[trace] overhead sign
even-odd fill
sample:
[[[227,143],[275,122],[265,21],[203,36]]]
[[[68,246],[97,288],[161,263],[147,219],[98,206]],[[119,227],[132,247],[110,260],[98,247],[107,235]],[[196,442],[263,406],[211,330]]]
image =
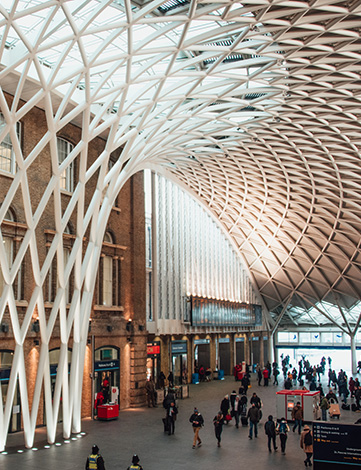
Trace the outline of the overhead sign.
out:
[[[324,422],[313,422],[313,435],[314,441],[313,446],[314,470],[335,469],[341,470],[344,469],[361,468],[361,426],[357,425],[353,425]]]
[[[195,345],[204,344],[209,344],[210,342],[210,340],[208,339],[195,339],[194,342]]]
[[[187,342],[185,341],[183,342],[172,342],[171,345],[172,354],[186,354],[187,352]]]
[[[147,348],[147,355],[159,355],[160,353],[160,345],[148,345]]]
[[[119,369],[119,360],[109,360],[107,361],[96,361],[94,364],[94,369],[95,371],[110,370],[115,369]]]

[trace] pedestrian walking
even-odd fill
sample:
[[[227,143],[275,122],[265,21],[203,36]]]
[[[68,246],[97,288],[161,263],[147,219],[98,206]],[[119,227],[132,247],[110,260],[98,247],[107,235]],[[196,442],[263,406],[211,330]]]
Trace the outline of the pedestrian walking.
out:
[[[267,434],[268,440],[268,446],[269,452],[272,452],[271,445],[272,442],[275,453],[277,451],[276,440],[276,426],[272,415],[268,415],[268,421],[267,421],[264,426],[266,436]]]
[[[143,470],[142,466],[140,465],[139,464],[140,459],[139,459],[138,455],[134,454],[132,458],[132,463],[128,468],[127,470]]]
[[[247,417],[249,420],[250,429],[249,430],[249,439],[253,439],[253,431],[254,429],[254,434],[256,439],[258,436],[258,421],[259,423],[261,417],[260,410],[256,407],[255,403],[252,403],[252,405],[249,409],[248,412]]]
[[[313,451],[313,440],[312,433],[308,425],[305,425],[300,440],[300,446],[304,451],[306,455],[306,459],[304,461],[305,466],[312,466],[311,457],[312,459]]]
[[[287,434],[290,430],[286,420],[284,417],[282,417],[276,428],[276,432],[279,435],[281,444],[281,449],[282,455],[285,455],[286,444],[287,438]]]
[[[254,403],[257,408],[260,409],[261,409],[262,405],[261,399],[257,396],[256,392],[254,392],[250,400],[250,404],[252,405]]]
[[[296,406],[293,408],[292,413],[292,418],[294,421],[293,431],[294,433],[297,427],[298,429],[298,433],[301,434],[301,429],[303,418],[303,409],[301,406],[300,402],[297,402]]]
[[[201,428],[204,424],[204,420],[202,416],[199,412],[197,408],[194,408],[194,411],[189,420],[192,424],[194,435],[193,443],[192,448],[195,449],[197,444],[197,447],[199,447],[203,444],[199,436],[199,432]]]
[[[102,456],[99,453],[99,449],[97,445],[93,445],[91,453],[87,458],[85,469],[88,470],[105,470],[104,460]]]
[[[226,421],[226,416],[229,415],[230,403],[229,397],[228,394],[222,399],[220,406],[220,409],[224,418],[225,422],[225,424],[228,424],[228,421]]]
[[[266,368],[264,368],[263,372],[262,372],[264,380],[264,386],[268,386],[269,376],[269,370],[266,366]]]
[[[174,434],[175,428],[175,422],[177,417],[178,411],[178,409],[173,400],[169,405],[166,412],[166,426],[168,431],[168,435]]]
[[[223,428],[224,420],[223,414],[220,410],[214,418],[213,421],[215,431],[215,435],[217,440],[217,446],[220,447],[221,447],[221,436]]]
[[[146,391],[147,401],[148,407],[156,407],[156,394],[155,385],[152,378],[149,378],[149,379],[146,383],[145,387]]]
[[[239,427],[239,419],[242,409],[242,407],[240,399],[238,395],[237,395],[235,399],[231,413],[232,417],[234,417],[235,421],[235,425],[238,430]]]

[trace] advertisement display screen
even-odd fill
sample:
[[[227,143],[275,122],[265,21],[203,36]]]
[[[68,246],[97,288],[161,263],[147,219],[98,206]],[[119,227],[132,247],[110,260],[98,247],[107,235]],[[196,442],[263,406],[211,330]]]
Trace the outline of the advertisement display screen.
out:
[[[323,422],[313,422],[313,435],[314,441],[313,448],[314,470],[333,469],[344,469],[361,468],[361,426],[357,425],[353,425]]]

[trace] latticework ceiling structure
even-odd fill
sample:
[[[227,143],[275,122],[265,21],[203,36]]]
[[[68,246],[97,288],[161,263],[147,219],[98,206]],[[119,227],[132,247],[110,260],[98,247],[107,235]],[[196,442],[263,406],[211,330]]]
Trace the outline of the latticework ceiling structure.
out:
[[[5,286],[0,301],[0,320],[8,307],[17,344],[12,374],[19,377],[22,397],[26,396],[22,348],[35,306],[39,312],[42,342],[37,383],[46,377],[49,338],[57,315],[61,319],[62,353],[65,358],[70,331],[74,337],[70,393],[65,393],[66,361],[60,362],[53,412],[48,377],[46,382],[48,436],[54,440],[61,387],[62,391],[65,435],[80,426],[79,403],[80,376],[99,252],[111,206],[123,184],[132,174],[147,167],[159,171],[188,189],[212,212],[238,249],[263,300],[270,329],[280,325],[337,325],[352,336],[360,323],[359,305],[361,288],[360,230],[361,60],[361,1],[319,1],[308,2],[277,0],[216,1],[160,0],[131,2],[127,0],[2,0],[0,6],[0,104],[2,116],[0,143],[9,133],[17,162],[11,187],[0,208],[1,223],[16,194],[23,198],[27,230],[13,265],[8,266],[0,232],[0,263]],[[62,235],[72,214],[77,213],[76,237],[70,258],[58,272],[58,292],[48,324],[44,315],[42,289],[54,256],[61,260]],[[16,126],[34,106],[44,109],[49,128],[27,156],[17,141]],[[17,322],[15,296],[11,285],[28,251],[33,262],[34,292],[22,325]],[[57,232],[44,265],[38,263],[35,230],[50,199],[55,199],[54,218]],[[53,170],[41,201],[32,201],[28,172],[46,145],[50,147]],[[81,140],[60,165],[55,137],[70,122],[82,127]],[[67,207],[61,207],[59,178],[76,160],[80,175]],[[41,387],[37,387],[31,412],[23,416],[26,441],[31,445]],[[88,164],[87,145],[100,136],[107,140],[105,149],[94,163]],[[68,317],[65,311],[65,292],[70,270],[76,268],[74,293]],[[91,177],[97,179],[97,188],[88,207],[84,206],[84,195]],[[0,419],[6,431],[12,405],[7,404],[4,415],[0,408]],[[109,155],[121,146],[123,151],[117,162],[109,169]],[[91,231],[85,258],[81,253],[85,231]],[[0,448],[5,442],[5,434],[0,435]]]

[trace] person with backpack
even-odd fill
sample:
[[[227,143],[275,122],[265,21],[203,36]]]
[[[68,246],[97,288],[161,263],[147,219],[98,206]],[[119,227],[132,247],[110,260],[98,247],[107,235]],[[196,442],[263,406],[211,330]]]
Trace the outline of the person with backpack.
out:
[[[99,449],[97,445],[93,445],[91,454],[88,457],[86,463],[85,469],[88,470],[105,470],[104,462],[103,458],[99,453]]]
[[[132,463],[128,468],[127,470],[143,470],[142,466],[140,465],[139,464],[140,459],[139,459],[138,455],[134,454],[132,458]]]
[[[285,455],[286,444],[287,438],[287,434],[290,430],[286,420],[284,417],[282,417],[276,428],[276,433],[279,435],[281,444],[281,449],[282,455]]]
[[[306,455],[306,459],[304,461],[306,467],[308,466],[312,466],[311,457],[312,459],[313,451],[313,438],[311,430],[309,426],[305,425],[303,430],[301,434],[300,442],[300,446],[304,451]]]
[[[277,451],[276,440],[276,428],[274,420],[272,415],[268,415],[268,421],[267,421],[264,426],[266,436],[267,434],[268,440],[268,446],[269,452],[272,452],[271,446],[271,442],[273,442],[273,447],[275,452]]]

